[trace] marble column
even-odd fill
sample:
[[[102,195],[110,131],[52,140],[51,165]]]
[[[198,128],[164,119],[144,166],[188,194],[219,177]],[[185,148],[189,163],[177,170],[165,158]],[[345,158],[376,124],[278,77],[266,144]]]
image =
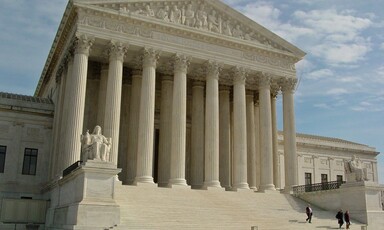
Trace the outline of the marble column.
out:
[[[247,91],[246,96],[246,116],[247,138],[247,178],[250,189],[256,190],[256,151],[255,138],[256,140],[255,131],[255,125],[254,102],[254,92],[252,91]]]
[[[204,179],[204,127],[205,111],[204,104],[205,106],[204,98],[205,82],[199,81],[194,80],[192,84],[192,104],[191,139],[191,185],[193,189],[199,189],[203,187]]]
[[[126,181],[125,183],[130,185],[134,183],[134,180],[136,176],[136,168],[138,151],[138,133],[139,127],[140,105],[140,100],[142,80],[142,72],[141,67],[136,67],[139,68],[132,71],[132,83],[130,101],[130,107],[129,111],[130,111],[129,117],[128,128],[128,138],[127,143],[128,141],[127,160],[126,164],[127,169],[126,174]]]
[[[297,79],[290,78],[286,78],[282,84],[283,98],[283,118],[284,140],[284,144],[285,166],[285,192],[292,192],[292,187],[298,185],[298,167],[296,145],[296,133],[295,124],[294,101],[294,92],[297,81]]]
[[[220,188],[219,175],[219,97],[218,93],[219,87],[218,83],[220,70],[220,67],[218,63],[212,61],[208,61],[205,66],[207,71],[206,82],[205,126],[205,165],[204,188],[214,187],[216,188]]]
[[[139,130],[137,143],[138,145],[137,164],[135,184],[142,183],[154,183],[153,174],[153,158],[154,124],[155,102],[155,98],[156,68],[159,57],[159,52],[153,49],[144,48],[143,67],[143,72],[141,92],[140,103]]]
[[[106,91],[106,97],[104,122],[104,134],[107,138],[111,138],[111,145],[110,152],[109,161],[117,165],[118,154],[119,140],[120,117],[121,107],[122,78],[123,76],[123,65],[124,57],[127,51],[127,47],[119,42],[111,42],[108,52],[109,52],[109,68],[107,84]]]
[[[161,80],[161,91],[160,124],[159,145],[158,180],[158,184],[161,188],[167,186],[170,178],[170,171],[171,153],[172,129],[170,128],[172,124],[172,109],[173,87],[173,77],[169,75],[163,75]]]
[[[233,71],[234,73],[234,87],[233,91],[234,102],[234,106],[233,110],[234,114],[234,140],[233,165],[234,169],[233,174],[233,187],[236,189],[249,189],[249,186],[247,182],[247,127],[246,118],[247,120],[246,111],[246,95],[245,86],[246,74],[243,68],[236,67]]]
[[[172,125],[171,123],[172,130],[171,137],[172,135],[171,146],[171,168],[170,173],[169,188],[175,185],[182,186],[187,186],[185,175],[186,149],[186,116],[187,94],[187,73],[190,60],[187,56],[177,54],[174,57],[174,81],[173,92],[172,115]]]
[[[127,160],[128,144],[129,120],[130,111],[129,109],[130,105],[131,89],[131,77],[124,73],[123,76],[122,94],[121,99],[121,105],[120,128],[119,139],[118,162],[118,168],[122,169],[121,173],[119,173],[119,180],[126,184],[127,178],[126,179],[127,172]]]
[[[277,121],[276,102],[277,96],[280,88],[276,85],[272,85],[271,90],[271,104],[272,124],[272,135],[273,155],[273,181],[276,188],[280,188],[281,186],[280,180],[281,182],[280,173],[279,155],[278,150],[278,134]]]
[[[75,40],[75,50],[72,73],[70,77],[69,82],[68,106],[66,113],[67,117],[64,150],[65,155],[64,160],[64,168],[65,168],[80,160],[81,148],[80,136],[83,130],[83,129],[86,87],[88,66],[88,60],[90,48],[93,44],[93,40],[84,35],[82,35]]]
[[[256,158],[255,156],[256,162],[256,187],[259,188],[261,179],[261,162],[260,143],[260,111],[258,95],[257,93],[255,96],[254,114],[255,116],[254,122],[255,120],[255,152]]]
[[[259,191],[275,190],[275,187],[273,183],[273,155],[272,132],[272,122],[271,105],[270,84],[271,78],[264,75],[260,77],[259,88],[260,115],[260,135],[261,167],[261,179],[259,189]]]
[[[109,66],[106,64],[102,64],[101,69],[100,75],[99,90],[98,105],[97,124],[98,125],[102,127],[104,127],[105,106],[106,102],[106,91],[108,78]]]
[[[231,189],[231,170],[232,172],[231,163],[232,163],[231,156],[231,122],[230,99],[230,86],[220,86],[219,89],[219,131],[220,129],[219,138],[219,172],[220,176],[219,177],[221,186],[227,189]]]
[[[59,148],[60,138],[61,122],[63,115],[62,111],[63,107],[63,103],[65,95],[65,79],[66,71],[64,70],[64,66],[62,65],[57,72],[56,81],[56,87],[57,89],[56,98],[54,101],[55,107],[53,133],[54,133],[53,138],[52,152],[53,153],[50,160],[50,179],[52,179],[56,177],[56,172],[58,168],[59,160],[59,153],[60,149]]]
[[[61,120],[60,137],[61,137],[59,141],[59,149],[58,151],[59,155],[58,157],[59,161],[57,164],[57,168],[56,173],[57,175],[61,175],[63,170],[68,166],[63,165],[66,163],[65,157],[66,157],[65,151],[67,150],[65,149],[66,139],[67,121],[68,117],[67,116],[63,116]],[[70,79],[72,75],[73,65],[73,54],[70,52],[67,57],[67,69],[65,78],[65,82],[64,97],[62,107],[62,111],[68,111],[69,101],[71,90],[69,85]]]

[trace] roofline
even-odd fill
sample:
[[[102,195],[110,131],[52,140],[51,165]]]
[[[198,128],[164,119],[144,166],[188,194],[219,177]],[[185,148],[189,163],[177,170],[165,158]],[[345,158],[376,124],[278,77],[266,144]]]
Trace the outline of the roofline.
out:
[[[43,83],[47,73],[49,67],[51,63],[52,59],[53,56],[56,51],[58,43],[66,24],[73,6],[73,0],[68,0],[68,2],[61,21],[57,32],[56,33],[54,40],[49,53],[39,80],[35,90],[34,97],[38,97],[39,94]]]

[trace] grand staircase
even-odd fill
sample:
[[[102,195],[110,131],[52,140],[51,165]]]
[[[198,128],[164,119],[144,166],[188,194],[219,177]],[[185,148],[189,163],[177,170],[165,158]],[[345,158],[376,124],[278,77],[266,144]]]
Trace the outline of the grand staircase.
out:
[[[311,224],[306,222],[305,208],[307,204],[301,200],[290,195],[282,194],[278,192],[262,193],[254,192],[250,190],[235,192],[230,192],[216,189],[210,190],[194,190],[187,188],[160,188],[153,186],[124,186],[120,185],[116,187],[116,201],[120,205],[121,217],[121,223],[115,229],[144,230],[148,229],[159,230],[183,230],[187,229],[202,230],[212,229],[223,230],[250,230],[253,226],[257,226],[256,230],[266,230],[289,229],[295,230],[306,229],[337,229],[338,227],[334,212],[325,211],[315,207],[312,207],[314,214]],[[362,225],[353,221],[352,229],[360,229]]]

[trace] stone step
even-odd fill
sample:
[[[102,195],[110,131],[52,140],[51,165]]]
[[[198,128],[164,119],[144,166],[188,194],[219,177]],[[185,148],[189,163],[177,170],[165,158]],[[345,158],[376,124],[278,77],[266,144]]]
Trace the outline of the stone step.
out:
[[[333,212],[328,212],[316,207],[312,207],[314,214],[312,223],[306,223],[305,207],[308,204],[303,201],[290,195],[282,194],[278,192],[266,193],[261,193],[249,191],[229,192],[221,190],[198,190],[174,188],[162,188],[143,186],[120,186],[116,187],[116,200],[120,206],[121,224],[116,229],[137,229],[170,230],[189,229],[200,230],[213,229],[228,230],[251,229],[252,226],[258,226],[258,230],[265,229],[271,230],[278,229],[334,229],[338,227],[337,221]],[[354,222],[354,229],[360,229],[361,224]]]

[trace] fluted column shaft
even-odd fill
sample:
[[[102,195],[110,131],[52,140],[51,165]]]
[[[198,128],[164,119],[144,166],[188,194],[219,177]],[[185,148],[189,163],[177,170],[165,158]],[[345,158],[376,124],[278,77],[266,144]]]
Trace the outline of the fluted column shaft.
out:
[[[141,91],[140,105],[139,128],[138,143],[137,168],[136,173],[135,184],[140,183],[154,183],[152,172],[153,168],[153,145],[154,123],[155,101],[156,66],[159,56],[158,52],[152,49],[144,49],[143,66],[143,75]]]
[[[109,161],[117,165],[118,154],[119,138],[120,117],[121,107],[122,78],[123,76],[123,62],[126,51],[127,48],[123,45],[118,43],[111,43],[109,50],[109,68],[106,92],[105,114],[104,119],[104,135],[109,138],[111,138],[111,147],[110,152]]]
[[[234,150],[233,154],[234,164],[233,163],[234,171],[234,178],[233,187],[236,189],[249,189],[249,186],[247,182],[247,134],[246,97],[245,84],[246,76],[245,71],[241,68],[234,68],[234,90],[233,94],[234,98],[234,106],[233,110],[234,114]]]
[[[174,60],[174,85],[173,92],[172,115],[172,128],[171,155],[171,168],[169,184],[170,186],[175,185],[180,185],[185,186],[187,185],[185,177],[186,142],[186,112],[187,90],[187,71],[189,63],[189,59],[182,55],[175,55]]]
[[[134,70],[132,73],[132,82],[130,102],[130,111],[128,127],[128,142],[127,147],[128,145],[127,156],[127,167],[126,184],[133,184],[136,175],[138,148],[138,137],[139,127],[140,105],[141,90],[142,80],[142,70]]]
[[[60,75],[56,77],[56,83],[58,87],[57,95],[55,103],[54,124],[53,130],[54,134],[54,140],[53,144],[52,149],[53,154],[51,160],[50,177],[51,179],[55,177],[57,172],[58,168],[60,153],[60,133],[63,115],[62,111],[63,107],[63,103],[65,95],[65,79],[66,71],[62,69],[61,68],[61,73],[57,73]]]
[[[65,151],[66,151],[65,146],[66,142],[67,122],[68,118],[67,116],[63,116],[61,120],[60,138],[59,143],[59,154],[58,158],[59,160],[56,172],[57,174],[61,175],[63,169],[65,169],[66,160],[65,159],[67,155]],[[64,94],[63,105],[62,111],[68,111],[69,101],[71,91],[69,83],[72,75],[73,67],[73,56],[69,53],[68,59],[67,70],[65,78],[65,85]]]
[[[247,131],[247,151],[248,155],[247,162],[248,162],[247,167],[247,177],[249,185],[250,188],[256,190],[256,159],[255,138],[256,140],[255,133],[255,124],[254,103],[254,98],[253,91],[248,91],[246,96],[247,124],[246,123]]]
[[[65,148],[64,154],[66,155],[64,158],[64,168],[69,166],[79,160],[80,160],[81,148],[80,136],[83,130],[83,126],[85,102],[86,88],[88,64],[89,51],[93,41],[84,36],[76,40],[75,52],[72,73],[69,80],[69,85],[70,93],[68,97],[68,107],[66,112],[67,116],[65,142],[64,148]]]
[[[260,81],[259,90],[260,112],[260,140],[261,162],[261,179],[260,184],[259,191],[271,190],[275,190],[275,187],[273,183],[273,156],[272,133],[272,122],[271,107],[270,84],[270,77],[263,76]]]
[[[298,167],[296,145],[296,132],[295,125],[294,102],[294,91],[297,79],[286,79],[282,86],[283,96],[283,111],[284,145],[285,167],[285,192],[292,192],[292,186],[298,185]]]
[[[170,128],[172,125],[172,109],[173,87],[173,77],[164,75],[162,77],[161,94],[160,121],[159,148],[158,185],[162,187],[167,186],[170,178],[170,173],[171,151],[171,147],[172,135],[171,137],[172,129]]]
[[[118,162],[118,168],[123,169],[119,175],[119,179],[125,184],[127,180],[127,167],[128,145],[129,120],[130,111],[129,109],[130,105],[131,89],[131,78],[124,78],[124,73],[123,76],[122,94],[121,99],[121,107],[120,126],[119,139]]]
[[[276,99],[278,92],[278,88],[274,87],[272,87],[271,98],[271,104],[272,124],[272,135],[273,155],[273,181],[276,188],[280,188],[280,180],[281,182],[280,175],[280,166],[279,162],[278,143],[278,135],[277,120],[276,103]]]
[[[230,124],[231,126],[230,95],[230,86],[223,86],[219,88],[219,131],[220,129],[219,138],[219,167],[220,173],[219,177],[221,184],[221,186],[229,189],[231,186],[231,153],[231,131]]]
[[[254,113],[255,117],[254,122],[255,120],[255,144],[256,166],[256,187],[259,188],[261,179],[261,161],[260,142],[260,110],[258,96],[257,96],[255,104]]]
[[[192,188],[202,188],[204,181],[204,131],[204,127],[205,111],[204,104],[205,106],[204,97],[204,89],[205,83],[198,81],[193,81],[192,90],[192,104],[191,139],[191,184]]]
[[[101,68],[100,77],[99,88],[98,105],[97,124],[98,125],[103,128],[104,126],[105,107],[106,101],[106,92],[108,77],[109,67],[107,64],[103,64]]]
[[[206,66],[207,70],[206,85],[206,89],[205,130],[205,168],[204,187],[220,187],[219,176],[219,97],[218,93],[219,87],[218,83],[220,68],[218,64],[214,62],[209,62]]]

